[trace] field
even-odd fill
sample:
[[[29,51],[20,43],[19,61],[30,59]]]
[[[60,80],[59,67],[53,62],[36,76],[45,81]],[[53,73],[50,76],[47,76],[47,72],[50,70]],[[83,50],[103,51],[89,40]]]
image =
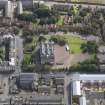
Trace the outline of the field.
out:
[[[66,40],[69,46],[71,54],[72,53],[82,53],[81,44],[86,43],[86,40],[82,40],[80,37],[72,35],[65,35],[64,37]]]

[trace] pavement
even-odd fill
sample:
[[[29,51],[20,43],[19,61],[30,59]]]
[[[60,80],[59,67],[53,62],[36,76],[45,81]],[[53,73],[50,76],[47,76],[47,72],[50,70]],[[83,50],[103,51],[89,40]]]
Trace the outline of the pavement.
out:
[[[68,87],[70,83],[70,78],[67,76],[65,76],[65,77],[64,81],[65,79],[64,87],[64,103],[66,103],[66,105],[70,105],[70,100],[69,95],[70,97],[69,93],[70,89]]]
[[[46,5],[50,7],[54,5],[54,4],[63,5],[70,5],[70,6],[74,5],[79,6],[80,4],[69,3],[65,3],[53,1],[46,1],[45,4]],[[90,5],[86,4],[82,4],[82,7],[88,7],[97,8],[95,7],[100,8],[105,8],[105,6],[97,5],[92,5],[88,4]]]
[[[22,60],[23,60],[23,40],[18,36],[16,36],[16,47],[17,53],[18,65],[20,65]]]
[[[1,74],[0,76],[2,76],[2,81],[3,85],[2,83],[3,87],[3,94],[0,94],[0,99],[6,100],[4,99],[8,98],[9,89],[8,80],[8,76],[7,75],[3,75],[3,77]]]
[[[21,63],[23,59],[23,41],[20,36],[16,36],[15,39],[16,37],[16,53],[17,61],[16,70],[14,74],[19,74],[21,71]]]

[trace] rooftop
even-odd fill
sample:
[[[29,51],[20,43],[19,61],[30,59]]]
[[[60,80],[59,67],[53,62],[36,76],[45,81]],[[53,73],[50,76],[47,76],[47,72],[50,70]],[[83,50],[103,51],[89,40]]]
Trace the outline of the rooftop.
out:
[[[37,80],[38,76],[36,73],[21,73],[19,77],[20,77],[20,81],[30,81]]]
[[[88,80],[86,81],[90,80],[89,81],[101,80],[105,80],[105,74],[71,74],[70,76],[71,80]]]
[[[99,52],[101,53],[105,53],[105,46],[100,46],[98,49]]]

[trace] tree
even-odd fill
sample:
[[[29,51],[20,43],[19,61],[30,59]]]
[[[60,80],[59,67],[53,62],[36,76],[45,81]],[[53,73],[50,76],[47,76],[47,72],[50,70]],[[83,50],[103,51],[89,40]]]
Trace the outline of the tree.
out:
[[[24,13],[18,16],[19,21],[20,20],[32,22],[35,22],[36,20],[36,15],[34,14],[30,14]]]
[[[83,17],[87,15],[87,14],[91,12],[91,8],[83,8],[79,13],[80,16]]]
[[[98,46],[97,46],[96,42],[92,41],[88,41],[88,42],[81,45],[81,50],[82,48],[83,52],[94,53],[96,53],[97,49]]]
[[[98,72],[98,68],[97,64],[91,64],[91,62],[87,61],[83,61],[85,62],[78,63],[78,64],[71,67],[70,68],[71,73],[72,72],[76,72],[89,73],[94,73]]]
[[[0,59],[3,60],[4,58],[3,54],[4,56],[3,51],[3,50],[4,49],[0,48]]]
[[[35,13],[33,14],[37,15],[38,18],[43,18],[50,17],[51,16],[51,12],[50,9],[46,8],[39,8],[33,12]]]
[[[74,23],[81,23],[83,20],[84,19],[80,16],[78,16],[74,18]]]
[[[55,35],[57,36],[52,36],[50,40],[53,41],[58,44],[61,45],[61,46],[66,44],[66,41],[64,37],[59,35]]]
[[[23,72],[33,72],[35,69],[35,65],[33,64],[29,65],[22,65],[22,68]]]
[[[15,29],[13,30],[15,35],[19,34],[19,28],[15,27],[17,28],[13,28]]]
[[[47,39],[43,36],[39,36],[39,42],[44,41]]]
[[[77,7],[72,5],[69,11],[68,12],[69,15],[73,15],[74,17],[76,15],[78,10]]]

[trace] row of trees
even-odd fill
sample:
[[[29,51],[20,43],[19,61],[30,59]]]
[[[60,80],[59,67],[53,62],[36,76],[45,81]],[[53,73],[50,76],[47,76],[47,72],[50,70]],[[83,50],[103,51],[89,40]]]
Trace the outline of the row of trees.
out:
[[[87,52],[93,54],[91,53],[96,53],[97,51],[98,46],[97,46],[96,42],[92,41],[88,41],[88,42],[81,45],[81,48],[84,53]]]
[[[96,9],[92,10],[92,8],[84,8],[79,11],[78,15],[74,16],[74,22],[75,24],[80,23],[84,26],[85,26],[82,31],[84,35],[85,34],[89,34],[98,35],[102,34],[102,28],[105,21],[105,14],[104,16],[105,12],[105,9],[94,8]]]
[[[3,48],[0,48],[0,60],[4,60],[4,55]]]
[[[32,14],[22,13],[24,14],[19,15],[18,18],[19,20],[31,22],[36,22],[36,16],[35,16]]]
[[[69,72],[76,72],[89,73],[95,73],[99,72],[99,68],[97,64],[96,65],[93,61],[89,60],[87,60],[83,62],[78,64],[71,67],[70,68]]]
[[[66,44],[66,41],[64,37],[59,35],[55,35],[57,36],[51,36],[50,40],[53,41],[58,44],[61,45],[61,46]]]
[[[68,16],[73,16],[73,21],[71,22],[70,23],[68,28],[65,28],[64,24],[63,26],[59,28],[58,26],[57,29],[51,30],[48,31],[57,31],[59,30],[64,31],[79,32],[81,34],[87,35],[91,34],[99,36],[103,32],[102,28],[105,21],[105,9],[95,8],[93,11],[92,8],[88,7],[89,8],[85,8],[81,6],[78,7],[78,8],[74,6],[71,6],[70,10],[68,12]],[[18,19],[31,22],[37,23],[37,20],[40,25],[51,24],[56,24],[60,17],[60,12],[56,10],[52,9],[47,8],[49,7],[44,6],[42,7],[40,7],[36,9],[31,13],[30,14],[24,13],[19,16],[18,15]],[[38,32],[41,30],[37,30]],[[44,30],[45,31],[48,29]]]
[[[54,24],[58,21],[59,17],[59,16],[58,12],[55,11],[50,9],[45,6],[41,7],[40,7],[36,9],[31,13],[24,13],[18,16],[18,19],[21,20],[31,22],[36,22],[38,18],[40,21],[39,23],[42,25],[45,24]]]

